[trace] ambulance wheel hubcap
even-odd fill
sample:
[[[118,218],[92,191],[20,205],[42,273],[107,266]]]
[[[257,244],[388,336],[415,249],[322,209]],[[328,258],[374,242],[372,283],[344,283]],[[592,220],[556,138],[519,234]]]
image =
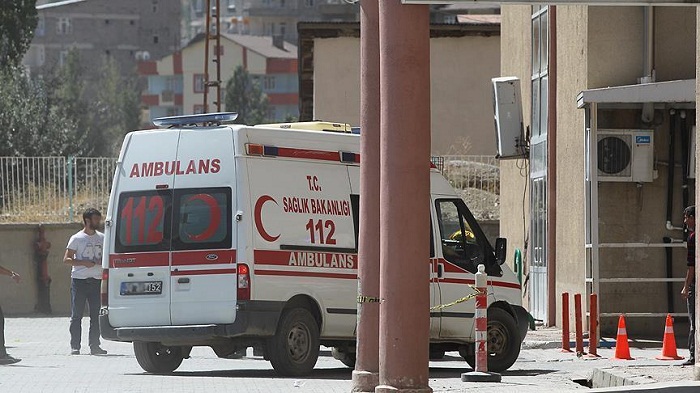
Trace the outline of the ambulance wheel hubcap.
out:
[[[297,362],[303,362],[309,353],[310,332],[306,326],[302,324],[295,324],[290,330],[287,338],[288,342],[289,351],[292,359]]]
[[[502,353],[507,349],[509,337],[506,327],[499,323],[491,323],[488,327],[488,353],[498,355]]]

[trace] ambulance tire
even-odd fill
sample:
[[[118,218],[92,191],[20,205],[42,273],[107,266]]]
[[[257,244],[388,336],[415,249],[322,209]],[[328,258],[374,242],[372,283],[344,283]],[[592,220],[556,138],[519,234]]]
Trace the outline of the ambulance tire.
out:
[[[180,366],[184,358],[182,348],[165,346],[160,343],[154,342],[133,342],[135,356],[139,364],[146,372],[158,374],[164,374],[172,372]]]
[[[494,307],[488,308],[488,330],[487,334],[489,354],[488,361],[488,371],[500,373],[510,368],[515,362],[519,356],[521,345],[520,333],[515,319],[506,311],[500,308]],[[475,355],[474,344],[460,348],[460,354],[473,370],[475,368]],[[491,352],[495,345],[498,352]]]
[[[320,347],[320,336],[318,324],[311,312],[304,308],[294,308],[283,312],[279,322],[275,336],[269,340],[266,352],[275,371],[281,375],[293,377],[307,375],[311,373],[318,359]]]

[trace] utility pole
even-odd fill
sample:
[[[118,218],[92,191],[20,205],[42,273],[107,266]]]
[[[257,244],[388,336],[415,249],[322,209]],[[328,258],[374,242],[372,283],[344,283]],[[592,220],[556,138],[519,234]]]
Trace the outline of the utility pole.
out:
[[[220,30],[221,26],[220,19],[220,0],[215,0],[215,8],[213,12],[211,6],[212,0],[206,0],[206,7],[207,11],[205,20],[206,22],[204,58],[204,84],[203,107],[204,113],[209,113],[209,88],[215,88],[215,97],[213,102],[216,112],[221,112],[221,68],[220,55],[221,51],[220,44]],[[216,77],[214,80],[210,80],[209,66],[211,62],[215,63]],[[210,47],[213,41],[214,45],[214,49],[213,59],[209,58],[211,54]]]

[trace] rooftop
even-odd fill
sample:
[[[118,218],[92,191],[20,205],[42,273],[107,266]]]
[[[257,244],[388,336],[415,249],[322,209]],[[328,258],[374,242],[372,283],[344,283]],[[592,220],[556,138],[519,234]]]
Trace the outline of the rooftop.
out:
[[[465,15],[458,15],[457,18],[458,23],[462,24],[475,25],[501,25],[501,14],[467,14]]]
[[[284,42],[284,49],[280,49],[273,44],[273,38],[270,36],[266,36],[244,35],[222,33],[221,37],[229,40],[249,50],[259,54],[264,57],[269,58],[296,59],[298,55],[297,50],[297,46],[288,42]],[[205,33],[200,33],[191,40],[182,50],[205,39]]]
[[[60,7],[62,6],[75,4],[80,3],[87,1],[88,0],[63,0],[65,1],[61,1],[43,4],[41,5],[37,5],[36,8],[38,10],[50,9]]]

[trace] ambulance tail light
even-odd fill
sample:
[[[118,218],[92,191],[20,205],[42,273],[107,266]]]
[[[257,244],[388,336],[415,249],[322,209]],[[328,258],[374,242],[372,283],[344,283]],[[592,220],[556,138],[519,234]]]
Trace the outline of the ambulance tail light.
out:
[[[101,303],[102,307],[107,307],[108,305],[108,287],[109,273],[109,269],[103,269],[102,275],[101,288]]]
[[[246,144],[246,151],[247,155],[256,156],[262,156],[273,157],[278,156],[279,149],[274,146],[268,146],[257,144]]]
[[[238,264],[237,269],[237,300],[250,300],[251,296],[251,290],[250,271],[248,265],[244,264]]]

